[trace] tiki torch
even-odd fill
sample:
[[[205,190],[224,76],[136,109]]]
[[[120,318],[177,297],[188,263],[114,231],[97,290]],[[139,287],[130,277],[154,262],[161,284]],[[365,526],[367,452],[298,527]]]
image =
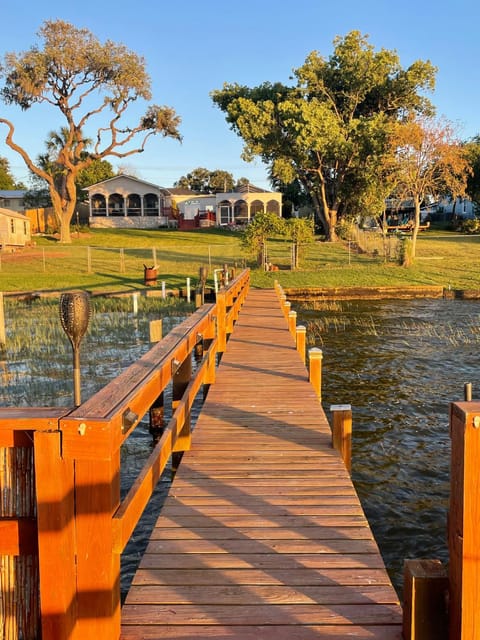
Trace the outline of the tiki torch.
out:
[[[88,293],[84,291],[61,293],[59,309],[61,324],[72,345],[73,355],[74,404],[77,408],[81,403],[80,378],[80,343],[87,329],[91,312]]]

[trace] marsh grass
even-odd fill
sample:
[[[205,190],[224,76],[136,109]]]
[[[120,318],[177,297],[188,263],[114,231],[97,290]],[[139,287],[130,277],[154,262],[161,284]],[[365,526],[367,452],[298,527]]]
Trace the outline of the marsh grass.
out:
[[[6,333],[6,346],[0,355],[0,406],[47,406],[70,405],[72,401],[72,352],[70,344],[61,326],[58,301],[53,299],[26,301],[7,298],[5,305]],[[149,349],[149,322],[154,319],[163,318],[163,335],[167,334],[181,319],[193,310],[193,305],[168,298],[164,300],[142,297],[138,298],[138,313],[134,316],[132,296],[118,298],[91,298],[92,313],[87,332],[81,344],[82,399],[89,397],[122,371]]]

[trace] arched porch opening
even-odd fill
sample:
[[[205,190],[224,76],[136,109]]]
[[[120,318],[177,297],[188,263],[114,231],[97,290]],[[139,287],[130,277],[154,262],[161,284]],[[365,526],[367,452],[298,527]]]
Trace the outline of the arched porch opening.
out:
[[[275,200],[270,200],[267,202],[266,209],[267,213],[274,213],[278,215],[280,215],[280,209],[279,202]]]
[[[234,205],[234,220],[235,224],[245,224],[248,220],[248,206],[246,201],[242,200],[237,200]]]
[[[254,217],[256,214],[265,212],[264,211],[264,203],[260,200],[255,200],[251,202],[250,207],[250,219]]]
[[[157,195],[153,193],[147,193],[144,197],[144,216],[159,216],[159,199]]]
[[[114,193],[109,196],[108,203],[108,211],[110,216],[125,216],[124,203],[124,197],[118,193]]]
[[[97,193],[92,196],[91,201],[92,210],[91,212],[93,216],[107,216],[107,208],[106,199],[103,194]]]
[[[137,194],[133,193],[128,195],[126,200],[127,206],[127,216],[140,216],[142,212],[141,201],[141,197]]]

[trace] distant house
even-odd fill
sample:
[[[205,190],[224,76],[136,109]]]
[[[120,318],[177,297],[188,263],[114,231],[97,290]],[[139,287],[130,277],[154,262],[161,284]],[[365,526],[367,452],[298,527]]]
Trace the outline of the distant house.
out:
[[[0,248],[3,250],[9,250],[18,247],[23,247],[31,241],[30,220],[24,215],[8,209],[0,208]]]
[[[245,185],[235,192],[211,194],[199,194],[188,189],[176,188],[166,188],[126,175],[120,175],[90,186],[84,190],[88,193],[89,209],[89,222],[91,227],[144,228],[154,228],[172,226],[187,229],[213,225],[222,226],[247,223],[257,212],[273,212],[280,216],[282,205],[282,194],[274,192],[264,191],[252,185]]]
[[[26,190],[0,190],[0,208],[4,208],[19,212],[23,212],[25,208],[24,200],[26,192]]]

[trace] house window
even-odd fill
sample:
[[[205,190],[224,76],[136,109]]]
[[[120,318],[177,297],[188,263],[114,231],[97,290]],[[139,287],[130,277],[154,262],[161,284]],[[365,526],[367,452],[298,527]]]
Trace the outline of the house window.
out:
[[[10,199],[4,199],[3,201],[3,205],[6,207],[10,207]]]

